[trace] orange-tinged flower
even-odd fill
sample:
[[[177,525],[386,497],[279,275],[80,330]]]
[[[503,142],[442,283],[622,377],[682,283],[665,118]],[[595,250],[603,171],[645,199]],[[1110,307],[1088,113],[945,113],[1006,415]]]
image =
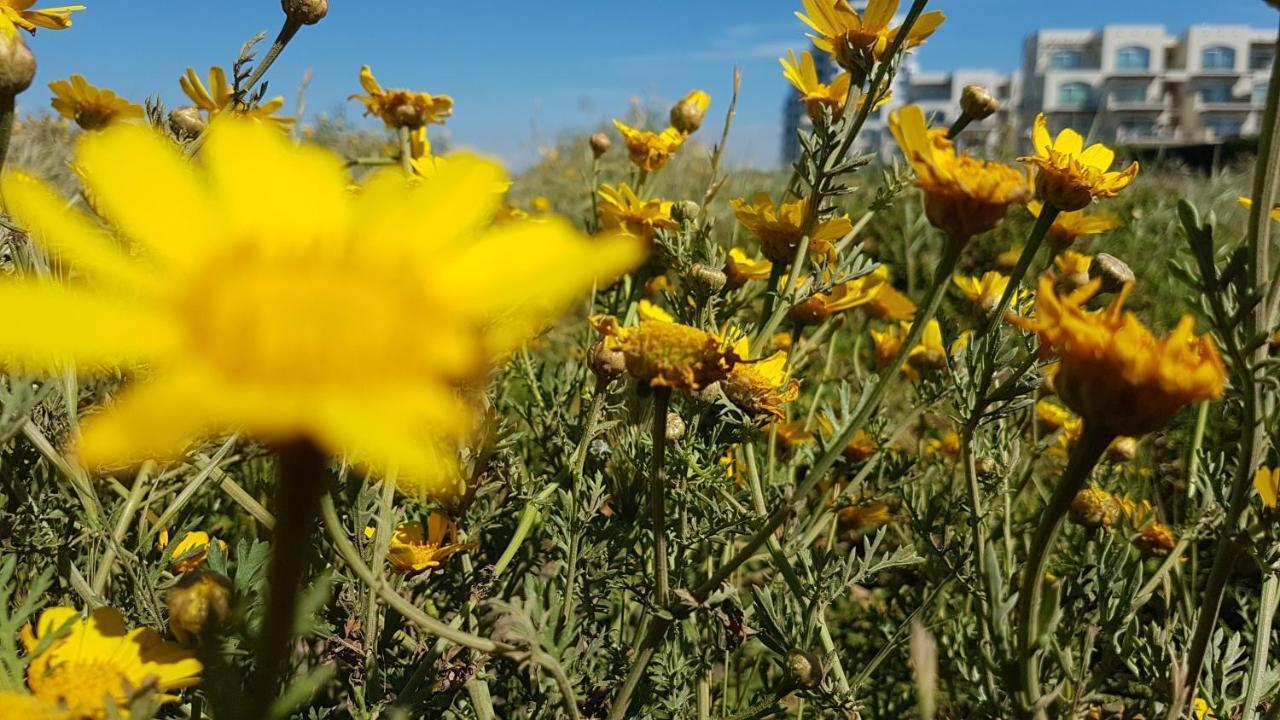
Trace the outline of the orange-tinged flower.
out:
[[[892,523],[894,518],[887,504],[881,501],[870,500],[872,501],[860,501],[855,504],[840,509],[837,513],[837,519],[840,526],[858,532],[864,532]]]
[[[743,198],[733,199],[730,203],[738,220],[760,240],[763,254],[773,262],[785,265],[792,261],[804,236],[804,223],[809,200],[801,198],[775,206],[766,192],[757,192],[749,203]],[[852,231],[852,223],[847,215],[839,215],[816,221],[810,235],[808,253],[810,257],[834,257],[836,242]]]
[[[1176,545],[1176,537],[1169,527],[1158,521],[1154,521],[1141,529],[1138,535],[1133,541],[1134,546],[1147,555],[1157,557],[1164,557],[1169,555],[1174,549]]]
[[[209,84],[206,86],[194,69],[189,67],[180,79],[180,85],[183,91],[202,112],[206,113],[206,121],[210,121],[225,111],[254,120],[270,122],[281,128],[289,128],[295,123],[295,119],[290,117],[278,117],[274,114],[284,106],[284,97],[278,96],[251,108],[234,103],[234,88],[227,78],[225,71],[221,67],[213,66],[209,68]]]
[[[34,35],[37,28],[58,30],[69,28],[72,24],[70,17],[72,12],[86,10],[86,5],[74,5],[49,8],[31,9],[37,0],[0,0],[0,31],[10,35],[15,34],[18,29],[23,29]]]
[[[601,185],[598,194],[600,199],[599,210],[602,227],[608,231],[625,233],[647,241],[651,240],[657,230],[679,230],[679,224],[671,216],[673,202],[664,200],[643,200],[638,197],[632,188],[625,183],[621,183],[615,188],[609,185]]]
[[[924,191],[926,216],[933,225],[957,240],[963,240],[992,229],[1004,218],[1009,205],[1026,202],[1031,196],[1031,190],[1024,175],[1016,169],[1001,163],[976,159],[965,152],[957,154],[952,143],[945,138],[945,130],[929,130],[920,106],[909,105],[890,115],[890,129],[916,174],[916,184]]]
[[[782,411],[782,404],[796,400],[799,394],[799,382],[789,376],[786,352],[778,351],[766,358],[755,361],[746,360],[750,356],[749,339],[744,336],[733,345],[733,352],[739,360],[732,368],[723,383],[723,389],[731,401],[749,413],[758,415],[769,414],[781,421],[785,417]]]
[[[387,558],[393,569],[402,573],[415,573],[439,566],[452,555],[467,549],[467,545],[457,543],[457,527],[447,516],[439,512],[432,512],[429,517],[425,531],[421,522],[411,521],[397,525],[390,540]]]
[[[99,130],[116,121],[143,118],[145,113],[142,107],[118,96],[110,90],[93,86],[80,74],[72,74],[69,79],[50,82],[49,87],[53,95],[51,105],[62,116],[73,120],[84,130]]]
[[[1119,519],[1122,513],[1121,505],[1114,495],[1100,488],[1088,487],[1079,491],[1071,503],[1068,516],[1071,521],[1082,526],[1095,529],[1100,528],[1111,528]]]
[[[911,349],[901,370],[911,380],[919,379],[922,373],[946,367],[948,353],[943,341],[940,326],[936,319],[931,319],[926,325],[919,343]],[[897,355],[911,329],[912,322],[901,322],[882,330],[871,329],[876,365],[882,369],[890,364]]]
[[[766,279],[770,276],[772,269],[772,263],[766,259],[751,259],[742,248],[735,247],[730,249],[724,270],[728,288],[733,289],[743,286],[748,280],[761,280]]]
[[[1122,309],[1132,286],[1126,286],[1105,310],[1087,311],[1083,305],[1098,289],[1098,281],[1063,297],[1054,292],[1052,276],[1047,273],[1040,278],[1033,319],[1011,316],[1011,322],[1039,334],[1042,357],[1057,356],[1061,362],[1053,386],[1066,405],[1093,425],[1113,435],[1141,436],[1165,425],[1185,404],[1220,397],[1226,382],[1225,367],[1210,335],[1194,336],[1194,320],[1186,315],[1166,339],[1158,339],[1131,313]]]
[[[900,31],[900,27],[889,27],[899,6],[899,0],[870,0],[863,14],[859,15],[846,0],[802,0],[807,15],[797,12],[796,16],[817,33],[810,36],[817,47],[829,53],[846,69],[865,68],[873,61],[883,60]],[[919,16],[903,41],[903,49],[910,49],[923,43],[946,19],[940,11],[930,11]]]
[[[897,290],[890,281],[890,273],[887,265],[879,265],[873,273],[882,277],[883,281],[878,292],[865,307],[866,312],[879,319],[898,321],[911,320],[917,312],[917,308],[914,302],[903,293]]]
[[[804,420],[791,421],[771,424],[768,429],[775,433],[779,444],[786,448],[791,448],[812,443],[816,437],[814,433],[806,428]]]
[[[1060,212],[1048,232],[1046,239],[1057,251],[1066,250],[1081,238],[1116,229],[1122,225],[1120,218],[1109,212],[1086,213],[1083,209],[1069,212]],[[1035,217],[1039,217],[1043,207],[1042,203],[1036,200],[1027,202],[1027,209]]]
[[[452,114],[454,102],[452,97],[402,89],[384,89],[372,74],[370,66],[366,65],[361,68],[360,84],[369,95],[351,95],[350,99],[359,101],[365,106],[366,114],[379,117],[390,129],[405,128],[416,130],[431,124],[441,124]]]
[[[788,314],[789,320],[801,325],[819,325],[835,314],[868,304],[876,297],[885,283],[885,275],[873,272],[838,284],[829,293],[817,293],[792,307]]]
[[[1008,276],[992,271],[984,273],[981,277],[973,277],[958,275],[953,276],[953,282],[961,291],[969,301],[977,306],[984,312],[991,312],[998,304],[1001,297],[1007,288],[1009,280]]]
[[[1018,159],[1037,168],[1036,188],[1039,199],[1059,210],[1068,212],[1084,209],[1096,198],[1112,198],[1130,184],[1139,172],[1139,165],[1135,161],[1122,171],[1110,171],[1115,159],[1115,152],[1101,143],[1084,148],[1082,135],[1070,128],[1063,129],[1055,139],[1050,135],[1045,114],[1037,114],[1033,129],[1034,155],[1023,157]]]
[[[620,349],[625,359],[628,372],[634,377],[656,388],[664,387],[691,393],[726,378],[739,358],[723,336],[678,323],[669,314],[646,301],[641,301],[639,324],[625,328],[613,316],[596,316],[591,319],[592,325],[605,337],[606,347]]]
[[[670,158],[685,143],[686,135],[674,128],[669,127],[660,132],[644,131],[633,128],[620,121],[615,119],[614,124],[623,137],[631,162],[642,170],[649,172],[660,169],[666,165]]]

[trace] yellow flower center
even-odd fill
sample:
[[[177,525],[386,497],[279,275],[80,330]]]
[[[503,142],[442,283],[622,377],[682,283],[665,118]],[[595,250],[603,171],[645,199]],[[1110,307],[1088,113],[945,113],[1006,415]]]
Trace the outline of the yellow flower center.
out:
[[[42,676],[33,676],[28,679],[35,696],[48,701],[64,703],[68,708],[94,718],[105,717],[105,698],[109,696],[118,702],[125,700],[124,682],[128,677],[110,660],[96,660],[82,659],[61,663]]]

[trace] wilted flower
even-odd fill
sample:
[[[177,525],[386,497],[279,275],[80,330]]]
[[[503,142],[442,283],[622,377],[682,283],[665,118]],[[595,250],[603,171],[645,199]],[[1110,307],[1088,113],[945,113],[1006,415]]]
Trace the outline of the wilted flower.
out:
[[[49,87],[53,95],[51,105],[62,116],[73,120],[84,130],[99,130],[118,120],[142,118],[144,114],[143,108],[118,96],[110,90],[98,88],[88,83],[82,75],[72,74],[69,79],[50,82]]]
[[[641,169],[648,172],[660,169],[666,165],[670,158],[684,143],[686,136],[676,129],[669,127],[660,132],[644,131],[633,128],[618,120],[614,120],[614,125],[623,136],[631,162]]]
[[[1115,159],[1115,152],[1099,142],[1084,149],[1082,135],[1070,128],[1063,129],[1054,140],[1048,132],[1046,116],[1042,113],[1035,118],[1032,137],[1036,154],[1019,159],[1039,169],[1036,178],[1036,188],[1039,199],[1061,211],[1072,211],[1084,209],[1096,198],[1112,198],[1130,184],[1139,172],[1138,162],[1131,163],[1124,171],[1109,171]]]
[[[1059,251],[1065,250],[1074,244],[1078,239],[1118,228],[1122,224],[1118,217],[1109,212],[1086,213],[1083,209],[1058,213],[1045,238],[1052,247]],[[1033,216],[1038,218],[1042,212],[1043,204],[1035,199],[1027,203],[1026,207]]]
[[[282,9],[289,19],[303,25],[313,25],[317,23],[327,15],[328,7],[328,0],[281,0]]]
[[[1226,383],[1225,367],[1210,336],[1193,336],[1194,320],[1186,315],[1167,339],[1159,340],[1132,313],[1122,310],[1129,291],[1126,287],[1105,310],[1089,311],[1082,306],[1097,291],[1096,281],[1073,293],[1061,297],[1054,291],[1052,276],[1046,273],[1040,280],[1033,319],[1011,316],[1013,323],[1039,334],[1042,357],[1058,356],[1061,365],[1053,385],[1064,403],[1087,421],[1111,434],[1138,437],[1163,426],[1187,403],[1220,397]]]
[[[679,230],[679,225],[672,217],[672,201],[658,200],[641,200],[627,183],[621,183],[615,188],[607,184],[601,185],[598,194],[600,199],[599,210],[602,228],[614,232],[622,232],[650,242],[657,229],[670,230]]]
[[[738,406],[749,413],[758,415],[769,414],[780,420],[785,418],[781,406],[796,399],[799,394],[799,382],[789,377],[786,353],[778,351],[767,358],[752,362],[746,359],[750,356],[749,339],[744,335],[733,345],[733,353],[739,360],[732,367],[722,385],[726,395]]]
[[[623,328],[616,318],[609,316],[592,317],[592,324],[605,338],[606,346],[622,350],[628,371],[634,377],[656,388],[663,387],[693,393],[711,384],[725,379],[736,362],[740,359],[724,337],[676,322],[669,314],[646,301],[642,301],[639,324]]]
[[[372,74],[370,66],[363,65],[360,74],[360,84],[368,95],[352,95],[349,99],[358,100],[365,106],[366,115],[378,116],[390,128],[419,129],[431,124],[441,124],[452,114],[454,102],[452,97],[402,89],[384,89]]]
[[[193,68],[188,67],[180,82],[181,89],[193,103],[206,113],[209,121],[227,110],[241,116],[256,120],[269,122],[283,128],[291,127],[296,120],[292,117],[277,117],[273,114],[284,106],[284,98],[279,96],[266,101],[253,108],[233,106],[234,88],[227,78],[224,69],[213,65],[209,70],[209,83],[207,87]]]
[[[445,514],[434,511],[429,517],[425,532],[421,522],[413,521],[402,523],[396,526],[390,541],[387,558],[393,569],[402,573],[414,573],[439,566],[451,556],[466,549],[466,545],[456,543],[457,527]]]
[[[229,579],[218,573],[207,570],[197,570],[183,575],[179,582],[166,593],[166,603],[169,613],[169,626],[171,631],[180,642],[187,643],[191,636],[199,635],[206,626],[220,624],[230,616],[231,608],[232,585]]]
[[[802,0],[807,16],[797,11],[796,16],[818,33],[810,36],[817,47],[829,53],[846,69],[858,68],[865,71],[870,62],[883,60],[901,28],[890,26],[899,5],[899,0],[870,0],[861,17],[846,0]],[[901,46],[907,50],[921,44],[945,21],[945,15],[937,10],[920,14]]]
[[[1110,528],[1117,522],[1121,514],[1121,506],[1119,501],[1110,493],[1099,488],[1090,487],[1080,490],[1071,503],[1068,515],[1069,519],[1076,524],[1091,528]]]
[[[763,253],[772,262],[787,265],[793,260],[800,243],[805,235],[804,221],[808,208],[808,200],[803,198],[781,203],[775,207],[767,193],[757,192],[749,203],[743,198],[733,199],[730,203],[739,222],[760,240]],[[808,252],[810,257],[833,257],[836,242],[852,231],[852,223],[846,215],[839,215],[815,222],[809,236]]]

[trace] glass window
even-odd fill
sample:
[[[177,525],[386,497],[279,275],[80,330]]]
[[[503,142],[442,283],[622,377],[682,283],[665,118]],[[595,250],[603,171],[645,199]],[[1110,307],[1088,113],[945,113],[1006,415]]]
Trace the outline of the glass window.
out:
[[[1053,53],[1050,59],[1050,67],[1057,69],[1071,69],[1083,67],[1083,54],[1077,50],[1061,50]]]
[[[1250,69],[1257,70],[1269,70],[1274,58],[1274,50],[1266,48],[1260,49],[1252,49],[1250,55]]]
[[[1208,103],[1217,103],[1230,102],[1232,99],[1232,86],[1228,83],[1214,83],[1202,85],[1199,89],[1199,94],[1202,101]]]
[[[1117,69],[1145,70],[1149,68],[1150,60],[1150,52],[1148,48],[1137,46],[1120,47],[1117,52],[1116,63]]]
[[[1118,85],[1111,89],[1110,96],[1113,101],[1128,103],[1139,103],[1146,102],[1148,97],[1148,86],[1145,84],[1125,84],[1123,85]]]
[[[1204,49],[1202,53],[1202,68],[1207,70],[1212,69],[1233,69],[1235,65],[1235,59],[1236,53],[1233,48],[1225,46],[1212,46]]]
[[[1060,105],[1069,106],[1083,106],[1089,103],[1092,93],[1092,89],[1090,85],[1080,82],[1071,82],[1063,84],[1059,88],[1058,97]]]
[[[1205,121],[1205,126],[1215,137],[1221,138],[1240,136],[1243,125],[1242,121],[1238,119],[1227,117],[1218,117],[1216,118],[1211,118]]]
[[[945,101],[951,99],[951,87],[948,85],[915,85],[910,88],[909,95],[913,101],[927,101],[931,100],[936,101],[940,100]]]
[[[1252,96],[1253,104],[1260,106],[1264,106],[1265,105],[1268,92],[1268,83],[1257,83],[1253,89]]]
[[[1120,136],[1129,137],[1149,137],[1155,134],[1155,127],[1153,122],[1149,120],[1135,120],[1123,120],[1119,125]]]

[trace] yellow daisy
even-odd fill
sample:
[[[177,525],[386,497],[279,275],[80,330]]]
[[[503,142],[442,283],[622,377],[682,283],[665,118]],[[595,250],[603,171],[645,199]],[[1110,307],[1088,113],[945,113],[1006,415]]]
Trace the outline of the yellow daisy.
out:
[[[901,29],[890,25],[898,9],[899,0],[870,0],[861,16],[855,11],[847,0],[802,0],[807,16],[799,11],[795,15],[817,33],[809,36],[817,47],[829,53],[846,69],[860,68],[865,71],[872,61],[882,61]],[[904,40],[902,47],[908,49],[922,44],[945,20],[945,15],[938,11],[930,11],[920,15]]]
[[[961,291],[970,302],[977,306],[984,312],[988,313],[995,309],[1008,285],[1009,277],[998,272],[988,271],[980,277],[973,277],[958,275],[953,276],[953,282]]]
[[[832,117],[838,117],[842,114],[850,91],[851,75],[848,71],[842,72],[829,84],[824,84],[819,80],[815,62],[810,51],[803,52],[798,61],[794,51],[788,49],[788,58],[780,59],[784,72],[784,76],[800,94],[800,101],[805,103],[808,115],[816,123],[824,118],[824,108],[828,108]],[[872,109],[878,109],[892,99],[892,93],[886,92],[879,97]],[[855,109],[861,111],[868,98],[865,93],[860,96]]]
[[[775,206],[766,192],[757,192],[749,203],[743,198],[733,199],[730,203],[739,222],[759,238],[764,256],[773,262],[785,265],[791,262],[804,235],[804,220],[808,207],[808,199],[801,198]],[[847,215],[838,215],[816,222],[811,232],[808,250],[810,257],[824,257],[831,258],[834,254],[836,242],[852,231],[852,223]]]
[[[37,0],[0,0],[0,30],[10,35],[14,34],[20,28],[34,35],[37,28],[58,30],[67,28],[72,25],[70,13],[86,9],[85,5],[76,5],[38,9],[31,9]]]
[[[1069,212],[1085,208],[1096,198],[1112,198],[1130,184],[1139,172],[1139,165],[1135,161],[1122,171],[1110,171],[1115,159],[1115,152],[1099,142],[1085,149],[1082,135],[1070,128],[1063,129],[1055,139],[1049,134],[1046,116],[1042,113],[1035,118],[1032,138],[1036,154],[1018,159],[1037,168],[1036,189],[1039,198],[1058,210]]]
[[[82,75],[72,74],[69,79],[50,82],[49,87],[53,95],[51,105],[62,116],[73,120],[84,130],[99,130],[118,120],[139,119],[145,116],[142,107],[118,96],[109,89],[98,88],[88,83]]]
[[[742,248],[735,247],[730,249],[724,271],[726,278],[726,287],[733,289],[743,286],[748,280],[761,280],[766,279],[770,276],[772,269],[772,263],[766,259],[751,259]]]
[[[352,95],[349,99],[358,100],[365,106],[366,114],[380,117],[389,129],[404,128],[416,130],[431,124],[443,124],[445,119],[452,114],[454,102],[450,96],[438,95],[401,89],[384,89],[372,74],[370,66],[366,65],[361,68],[360,83],[368,95]]]
[[[592,318],[592,325],[605,337],[606,347],[619,350],[623,353],[627,369],[632,376],[654,388],[669,388],[691,393],[726,378],[739,357],[723,336],[678,323],[666,312],[646,301],[641,301],[638,325],[624,328],[613,316],[599,316]]]
[[[887,265],[879,265],[873,273],[880,276],[884,279],[878,291],[864,308],[871,315],[879,319],[896,321],[911,320],[917,312],[917,308],[914,302],[907,296],[895,288],[890,281],[890,273]]]
[[[82,462],[98,466],[180,456],[191,440],[233,430],[274,442],[307,440],[375,471],[398,466],[403,488],[446,495],[459,489],[447,455],[432,440],[457,440],[469,424],[470,411],[456,395],[599,279],[608,279],[640,262],[643,250],[633,238],[587,239],[558,219],[490,226],[502,200],[493,188],[505,178],[499,166],[458,154],[434,178],[406,180],[398,169],[381,173],[353,194],[340,157],[314,146],[300,146],[258,123],[223,117],[211,126],[199,165],[192,164],[166,139],[145,127],[122,125],[81,138],[75,159],[97,209],[133,246],[122,252],[117,240],[39,181],[17,172],[5,175],[2,190],[11,212],[45,247],[79,270],[84,281],[71,285],[33,277],[0,284],[0,301],[22,320],[0,327],[0,358],[6,365],[50,371],[72,364],[88,371],[102,367],[147,367],[107,410],[86,420],[78,449]]]
[[[170,555],[175,561],[171,566],[172,570],[177,573],[187,572],[203,565],[207,557],[208,549],[211,539],[207,532],[200,531],[192,531],[186,533],[174,547]],[[167,548],[170,539],[167,529],[159,533],[158,544],[159,549],[163,550]],[[225,549],[227,544],[221,540],[216,540],[220,548]]]
[[[414,521],[398,524],[392,536],[387,557],[390,564],[397,571],[403,573],[415,573],[439,566],[452,555],[465,550],[468,546],[457,543],[457,527],[446,515],[434,511],[429,517],[425,531],[421,522]]]
[[[1083,210],[1060,212],[1049,229],[1046,239],[1058,251],[1064,250],[1074,244],[1078,239],[1115,229],[1123,225],[1118,217],[1109,212],[1087,213]],[[1035,217],[1039,217],[1043,207],[1039,201],[1033,200],[1027,203],[1027,209]]]
[[[213,66],[209,69],[209,82],[207,87],[193,68],[188,67],[179,84],[183,91],[199,109],[205,113],[209,121],[223,112],[234,100],[234,87],[228,80],[225,72],[221,67]],[[272,123],[282,128],[292,127],[296,119],[289,117],[278,117],[274,114],[284,106],[284,97],[278,96],[251,108],[237,107],[229,108],[234,114],[256,120]]]
[[[934,319],[928,322],[918,344],[911,349],[902,368],[903,373],[911,380],[919,379],[922,373],[946,367],[948,353],[944,344],[939,323]],[[901,322],[884,330],[870,329],[874,347],[874,355],[877,367],[882,369],[890,364],[898,354],[912,326],[911,322]]]
[[[623,136],[631,162],[646,172],[658,170],[665,166],[671,157],[684,143],[686,136],[675,128],[669,127],[660,132],[644,131],[633,128],[618,120],[614,120],[614,125]]]
[[[885,284],[884,276],[873,272],[837,285],[828,293],[817,293],[791,308],[787,316],[791,321],[801,325],[819,325],[835,314],[868,304],[873,301]]]
[[[612,232],[622,232],[648,241],[652,239],[657,230],[679,230],[679,223],[671,217],[673,202],[663,200],[641,200],[627,183],[620,183],[616,188],[609,185],[601,185],[598,193],[600,202],[598,206],[602,228]]]
[[[731,369],[723,384],[724,391],[731,401],[747,412],[754,414],[769,414],[780,420],[785,418],[781,406],[796,399],[799,394],[799,382],[789,377],[786,352],[779,351],[764,359],[753,361],[745,360],[750,356],[749,339],[744,336],[734,344],[733,351],[740,360]]]

